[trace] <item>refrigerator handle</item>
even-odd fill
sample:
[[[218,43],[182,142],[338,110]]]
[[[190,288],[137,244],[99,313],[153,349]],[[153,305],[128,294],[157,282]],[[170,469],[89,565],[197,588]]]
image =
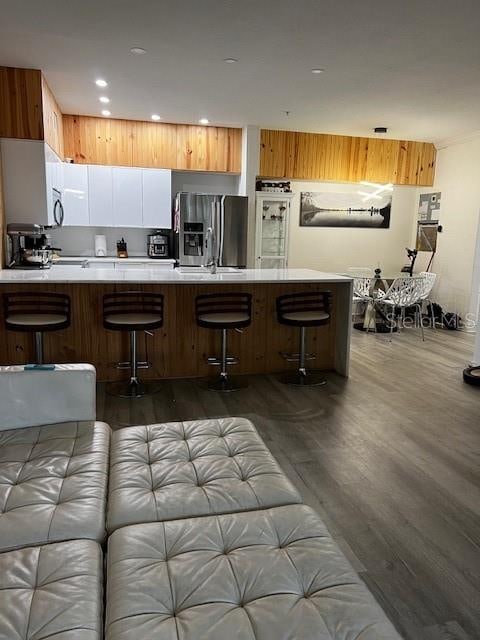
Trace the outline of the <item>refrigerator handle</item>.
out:
[[[219,213],[219,228],[217,232],[217,263],[219,266],[223,266],[224,242],[225,218],[225,205],[224,207],[225,196],[223,195],[218,203]]]

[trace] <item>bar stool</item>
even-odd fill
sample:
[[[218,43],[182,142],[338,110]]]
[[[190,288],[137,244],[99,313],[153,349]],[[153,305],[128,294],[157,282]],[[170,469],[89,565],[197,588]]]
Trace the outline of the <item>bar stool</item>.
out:
[[[299,350],[298,354],[292,354],[280,353],[287,361],[295,361],[299,363],[298,370],[284,376],[281,382],[301,386],[326,385],[326,380],[319,374],[312,372],[307,372],[305,361],[315,359],[315,355],[306,353],[306,327],[316,327],[329,324],[330,320],[331,292],[301,292],[293,294],[282,295],[276,299],[277,318],[279,323],[286,325],[300,328]]]
[[[69,296],[61,293],[43,292],[20,292],[3,294],[4,318],[6,329],[14,331],[34,333],[35,345],[35,364],[44,364],[43,332],[58,331],[69,327],[71,319],[71,305]]]
[[[220,375],[208,383],[209,389],[217,391],[235,391],[247,385],[244,379],[232,379],[228,376],[227,367],[238,363],[238,359],[227,355],[227,333],[230,328],[238,330],[247,327],[251,324],[252,298],[251,294],[245,293],[216,293],[196,296],[195,302],[196,320],[199,327],[221,331],[221,358],[211,357],[207,358],[208,364],[220,366]]]
[[[126,382],[109,383],[106,389],[109,394],[121,397],[134,398],[142,397],[148,393],[153,393],[159,390],[158,385],[142,383],[138,377],[137,344],[137,332],[154,330],[163,326],[164,312],[164,295],[140,291],[126,291],[103,295],[103,324],[106,329],[117,331],[128,331],[130,339],[130,379]]]

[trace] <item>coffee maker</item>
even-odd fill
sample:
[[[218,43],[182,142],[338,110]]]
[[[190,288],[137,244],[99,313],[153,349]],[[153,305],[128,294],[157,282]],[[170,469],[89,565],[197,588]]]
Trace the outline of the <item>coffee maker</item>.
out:
[[[11,223],[7,225],[7,267],[21,269],[46,269],[51,267],[53,254],[56,251],[60,251],[59,248],[51,247],[49,243],[49,237],[45,232],[45,228],[41,225],[26,223]]]

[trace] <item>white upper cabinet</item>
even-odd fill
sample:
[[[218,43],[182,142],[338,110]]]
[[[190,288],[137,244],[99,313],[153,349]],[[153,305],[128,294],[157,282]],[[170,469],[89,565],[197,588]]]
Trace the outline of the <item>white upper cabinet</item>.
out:
[[[87,169],[88,181],[89,213],[89,219],[90,225],[99,227],[106,226],[114,226],[113,203],[113,191],[112,168],[107,166],[93,165],[88,165]]]
[[[115,167],[112,169],[113,185],[113,202],[114,224],[117,227],[143,227],[142,212],[142,170],[137,168],[121,167]]]
[[[63,196],[62,200],[64,211],[64,226],[86,226],[90,225],[89,212],[88,173],[87,165],[78,164],[63,164]]]
[[[171,228],[172,222],[171,172],[170,170],[148,169],[142,170],[142,185],[143,193],[142,197],[143,207],[143,227],[150,228]]]
[[[41,225],[54,225],[53,211],[55,200],[61,198],[63,185],[62,180],[62,172],[63,164],[60,159],[44,142],[37,141],[10,139],[2,139],[0,143],[3,169],[3,183],[6,218],[8,223],[33,223]],[[54,187],[59,191],[53,192]]]

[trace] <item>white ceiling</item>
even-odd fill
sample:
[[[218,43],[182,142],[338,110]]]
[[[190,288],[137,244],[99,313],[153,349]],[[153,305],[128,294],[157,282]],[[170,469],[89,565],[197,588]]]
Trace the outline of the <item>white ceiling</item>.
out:
[[[212,123],[231,125],[253,124],[268,127],[369,136],[374,126],[388,126],[389,137],[437,141],[480,130],[480,2],[476,0],[198,0],[17,0],[0,3],[0,65],[42,68],[63,112],[99,115],[102,106],[98,101],[99,94],[110,96],[112,117],[148,120],[152,113],[159,113],[166,122],[197,122],[200,117],[208,117]],[[98,76],[109,81],[107,90],[99,90],[93,83]],[[129,50],[136,45],[149,50],[145,56],[133,56]],[[240,59],[238,63],[229,65],[221,61],[228,56]],[[323,74],[316,76],[309,71],[314,67],[326,68]]]

